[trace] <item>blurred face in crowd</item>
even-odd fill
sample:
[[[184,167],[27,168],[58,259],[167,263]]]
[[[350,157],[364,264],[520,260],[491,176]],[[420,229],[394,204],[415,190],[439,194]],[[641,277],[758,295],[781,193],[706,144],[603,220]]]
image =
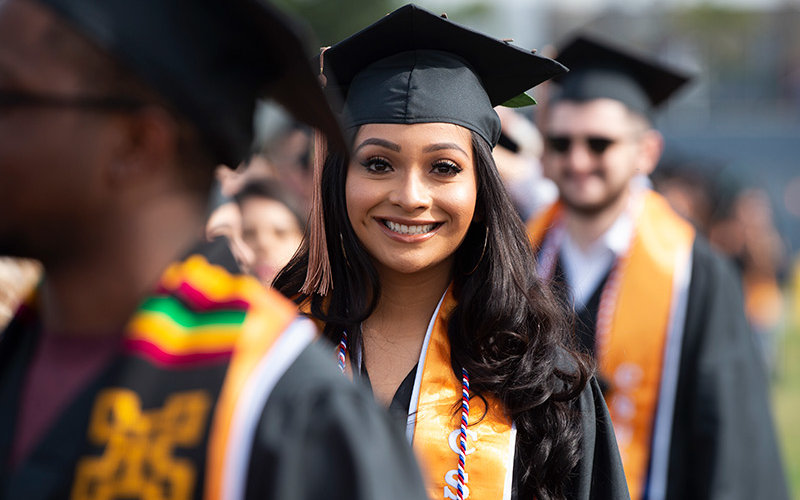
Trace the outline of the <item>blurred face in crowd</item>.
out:
[[[250,196],[241,201],[242,233],[243,240],[252,252],[252,262],[250,266],[250,272],[256,276],[264,285],[269,285],[280,269],[286,265],[294,254],[302,241],[303,233],[295,216],[289,208],[279,201],[259,196]]]
[[[208,218],[205,229],[206,239],[210,241],[215,239],[220,236],[225,237],[228,241],[231,252],[243,271],[248,272],[253,261],[253,252],[248,245],[245,244],[242,238],[242,217],[239,208],[235,202],[231,201],[216,207]]]
[[[377,268],[402,273],[412,273],[441,266],[449,272],[454,253],[463,240],[473,219],[477,195],[477,184],[470,131],[454,124],[423,123],[410,125],[400,124],[368,124],[361,127],[355,138],[353,155],[347,171],[346,194],[348,218],[360,242],[371,256]]]
[[[118,127],[113,126],[116,119],[113,115],[93,112],[75,107],[34,106],[10,99],[0,99],[0,222],[0,254],[13,254],[40,257],[43,252],[56,252],[71,238],[81,236],[89,222],[102,214],[108,172],[103,167],[108,164],[118,141]],[[34,96],[74,96],[91,94],[92,90],[69,64],[63,61],[55,49],[59,41],[53,30],[58,21],[48,12],[34,3],[20,0],[0,0],[0,91],[8,96],[11,92]]]
[[[609,99],[596,99],[584,102],[560,101],[553,104],[546,122],[546,144],[543,162],[545,175],[554,181],[558,187],[562,201],[571,210],[589,215],[602,212],[610,207],[617,206],[626,199],[631,179],[638,174],[649,174],[657,163],[661,150],[661,136],[649,127],[643,118],[630,112],[622,103]]]

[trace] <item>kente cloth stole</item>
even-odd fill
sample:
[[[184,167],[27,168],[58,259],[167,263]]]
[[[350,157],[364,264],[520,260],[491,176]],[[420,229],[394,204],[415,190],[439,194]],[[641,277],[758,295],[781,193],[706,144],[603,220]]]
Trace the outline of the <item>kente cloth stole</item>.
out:
[[[447,317],[457,303],[449,288],[434,313],[423,344],[409,410],[408,435],[425,474],[430,499],[457,499],[457,467],[458,463],[459,407],[462,386],[461,381],[453,372],[450,362],[450,348],[447,333]],[[471,397],[465,466],[467,480],[464,498],[487,499],[510,499],[516,440],[516,430],[501,404],[495,398],[487,396],[488,410],[478,397]],[[485,417],[478,422],[485,411]]]
[[[173,264],[164,272],[154,293],[144,301],[126,326],[119,366],[109,386],[99,392],[92,408],[87,435],[91,451],[77,461],[71,497],[77,499],[136,497],[181,499],[196,498],[242,498],[254,425],[275,382],[301,350],[313,337],[313,327],[293,336],[281,333],[297,330],[293,305],[272,291],[266,291],[254,278],[231,274],[196,254],[181,262]]]
[[[635,231],[627,255],[622,258],[616,279],[618,291],[607,306],[610,319],[607,333],[596,335],[596,351],[600,371],[611,384],[606,396],[632,499],[641,498],[645,490],[664,489],[673,409],[691,266],[691,258],[695,232],[692,226],[677,215],[660,195],[648,190],[642,193],[634,211]],[[534,248],[541,246],[547,233],[558,220],[561,208],[557,203],[527,225]]]

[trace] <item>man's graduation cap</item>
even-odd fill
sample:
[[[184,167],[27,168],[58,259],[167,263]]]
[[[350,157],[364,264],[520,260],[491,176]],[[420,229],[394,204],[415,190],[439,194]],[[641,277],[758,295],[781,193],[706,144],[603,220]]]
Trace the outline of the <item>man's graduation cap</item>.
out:
[[[609,98],[622,102],[630,109],[647,117],[690,79],[680,71],[624,49],[615,47],[607,43],[583,35],[577,37],[560,50],[557,60],[571,68],[569,73],[553,80],[561,86],[561,91],[557,98],[562,100],[585,101],[600,98]]]
[[[296,24],[273,7],[260,0],[209,0],[198,3],[192,0],[37,0],[58,14],[74,28],[114,57],[156,91],[197,126],[218,161],[235,167],[247,154],[252,140],[254,106],[258,98],[273,98],[298,118],[324,131],[333,146],[344,149],[344,142],[335,117],[327,104],[311,65],[310,56],[305,49],[303,32]]]
[[[504,104],[515,106],[535,103],[524,92],[538,84],[567,70],[557,62],[459,25],[443,17],[410,4],[400,8],[359,32],[334,45],[324,52],[322,68],[328,81],[326,89],[333,102],[343,102],[343,122],[349,127],[370,123],[413,123],[442,122],[458,124],[476,132],[494,147],[500,135],[500,122],[492,107]]]
[[[342,103],[336,109],[342,112],[343,123],[348,128],[370,123],[414,124],[419,123],[452,123],[474,131],[494,147],[500,136],[500,120],[493,108],[503,104],[516,107],[536,103],[524,92],[536,85],[567,70],[561,64],[510,44],[477,32],[410,4],[398,9],[371,25],[324,51],[320,61],[331,101]],[[307,276],[301,292],[325,295],[332,286],[321,200],[320,184],[317,180],[311,211],[308,240],[310,244]],[[315,175],[319,179],[322,166],[318,160]]]

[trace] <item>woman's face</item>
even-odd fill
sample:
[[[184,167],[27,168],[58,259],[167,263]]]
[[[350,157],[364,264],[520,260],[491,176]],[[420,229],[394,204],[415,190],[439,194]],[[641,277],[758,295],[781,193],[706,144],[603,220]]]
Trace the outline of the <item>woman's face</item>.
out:
[[[244,243],[253,251],[253,260],[250,266],[251,272],[259,278],[262,283],[269,285],[280,269],[286,265],[294,254],[301,242],[303,233],[295,217],[289,208],[279,201],[258,196],[251,196],[244,199],[241,204],[242,224],[242,236]]]
[[[355,138],[352,158],[347,170],[346,199],[349,220],[358,238],[378,268],[406,274],[446,266],[449,273],[455,251],[463,240],[471,224],[476,206],[477,184],[470,132],[463,127],[444,123],[419,124],[368,124],[361,127]]]

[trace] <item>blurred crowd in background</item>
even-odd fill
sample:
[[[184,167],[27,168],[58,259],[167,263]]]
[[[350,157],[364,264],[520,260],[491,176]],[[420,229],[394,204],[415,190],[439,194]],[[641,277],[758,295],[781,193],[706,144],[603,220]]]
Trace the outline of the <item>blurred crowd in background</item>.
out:
[[[782,332],[788,322],[800,323],[800,99],[800,5],[788,1],[759,4],[689,3],[612,4],[569,2],[558,8],[547,2],[500,1],[491,3],[419,2],[425,7],[448,11],[450,18],[482,28],[497,36],[514,37],[521,46],[545,46],[565,38],[576,28],[592,30],[696,69],[695,82],[660,119],[659,126],[667,140],[666,155],[649,182],[718,249],[730,257],[740,271],[746,299],[746,312],[763,352],[765,362],[775,377],[780,375]],[[227,237],[240,264],[267,286],[296,251],[304,233],[311,188],[312,130],[293,121],[276,106],[265,105],[257,121],[258,139],[246,164],[219,167],[209,205],[206,238]],[[546,88],[534,93],[541,106],[525,114],[502,108],[503,136],[493,154],[523,221],[554,200],[558,190],[543,176],[539,161],[544,144],[536,125],[537,114],[546,103]],[[373,2],[278,2],[310,21],[322,42],[336,40],[398,4],[385,0]],[[35,284],[41,271],[36,262],[0,258],[0,327],[11,317],[19,301]],[[550,39],[524,40],[529,33]]]
[[[666,111],[659,126],[668,140],[664,160],[652,178],[653,185],[719,249],[733,259],[742,273],[749,317],[764,350],[765,360],[773,367],[779,340],[774,336],[799,299],[795,289],[800,263],[796,255],[800,247],[800,169],[797,164],[800,151],[800,34],[790,27],[800,24],[800,8],[792,3],[730,7],[723,3],[683,6],[605,7],[578,8],[534,6],[529,2],[501,2],[496,4],[432,2],[477,25],[486,24],[490,30],[507,29],[518,35],[551,33],[553,42],[579,27],[616,36],[619,41],[642,47],[697,68],[694,85]],[[219,166],[217,183],[210,197],[207,237],[227,235],[241,264],[267,285],[294,253],[302,237],[309,202],[311,130],[294,122],[276,106],[265,105],[257,119],[258,137],[249,162],[231,168]],[[528,116],[500,107],[504,136],[494,155],[524,221],[558,195],[554,185],[542,176],[539,160],[544,145],[533,114]],[[0,262],[0,322],[9,319],[18,300],[36,281],[39,270],[37,263],[3,258]],[[284,5],[313,23],[319,37],[335,39],[359,22],[358,16],[346,16],[364,6],[351,0],[338,7],[340,14],[319,22],[330,14],[322,1]],[[520,11],[533,23],[551,28],[514,31],[521,25]],[[391,2],[381,1],[365,10],[372,12],[394,7]],[[751,146],[742,156],[742,135]],[[535,95],[546,106],[541,90]]]
[[[650,180],[655,189],[665,195],[676,210],[687,219],[721,251],[732,259],[741,273],[745,292],[747,315],[763,349],[764,361],[774,370],[780,339],[775,336],[785,320],[790,320],[797,291],[800,267],[785,237],[776,226],[772,199],[768,191],[757,182],[745,180],[722,163],[688,157],[679,158],[667,155]],[[228,239],[239,264],[267,286],[299,247],[305,228],[310,200],[312,131],[292,120],[277,107],[265,105],[262,115],[261,135],[248,161],[232,168],[221,164],[217,169],[215,186],[210,194],[206,237],[211,240],[222,235]],[[543,177],[539,159],[543,151],[543,140],[532,118],[509,108],[498,108],[503,124],[503,134],[494,154],[501,174],[523,221],[557,198],[557,190],[551,181]],[[0,263],[0,322],[10,318],[21,296],[33,287],[40,272],[38,264],[32,261],[1,258]]]
[[[737,2],[589,2],[577,0],[567,2],[508,0],[495,2],[436,0],[419,2],[423,7],[447,11],[450,17],[523,46],[539,47],[546,53],[577,30],[595,32],[695,71],[693,81],[659,117],[657,125],[668,141],[664,157],[651,182],[720,250],[732,257],[741,271],[747,293],[748,316],[763,342],[766,358],[772,363],[777,345],[773,335],[784,320],[792,318],[794,300],[785,301],[797,273],[800,236],[800,84],[800,7],[796,2],[775,0],[741,0]],[[302,235],[309,200],[311,131],[288,118],[278,107],[266,105],[255,122],[259,133],[250,161],[232,169],[221,167],[217,173],[218,183],[210,197],[208,237],[224,234],[234,242],[234,250],[241,263],[264,283],[269,283],[279,268],[291,257]],[[536,116],[546,104],[546,86],[535,91],[541,105],[524,115],[501,107],[504,137],[494,154],[524,220],[555,198],[557,189],[542,176],[538,161],[544,145],[536,126]],[[391,0],[338,2],[283,0],[275,3],[307,20],[316,33],[321,45],[339,39],[400,4]],[[9,318],[20,295],[36,282],[37,264],[1,259],[0,268],[0,321]]]

